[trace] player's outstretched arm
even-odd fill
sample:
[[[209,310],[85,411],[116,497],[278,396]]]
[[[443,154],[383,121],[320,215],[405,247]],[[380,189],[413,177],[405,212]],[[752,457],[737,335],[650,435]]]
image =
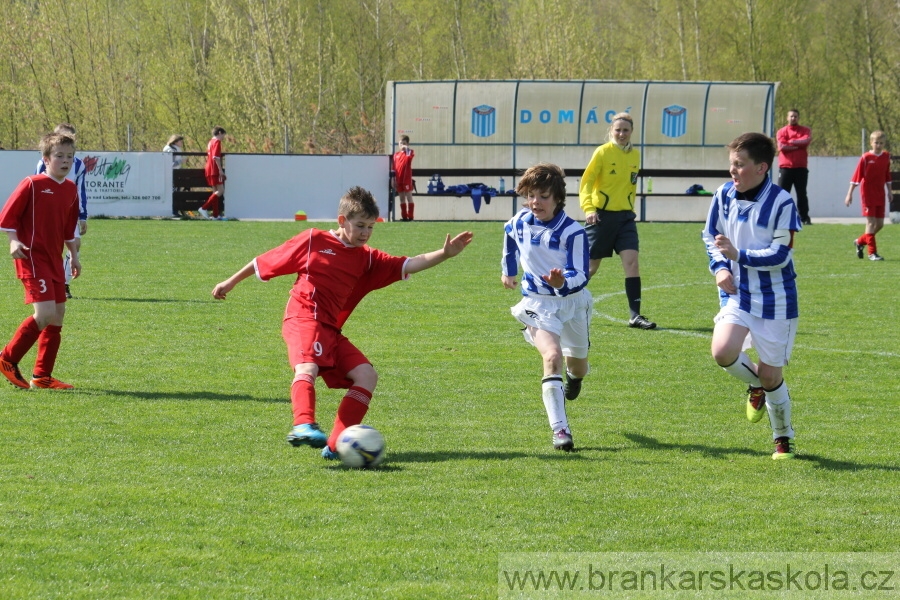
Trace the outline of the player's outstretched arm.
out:
[[[451,239],[448,233],[446,237],[443,248],[424,254],[418,255],[408,260],[406,267],[406,273],[411,274],[419,272],[432,267],[440,263],[449,258],[455,257],[463,251],[473,239],[473,232],[465,231]]]
[[[238,271],[228,279],[216,285],[212,291],[213,297],[217,299],[225,299],[228,293],[240,282],[255,273],[255,269],[254,262],[252,261]]]

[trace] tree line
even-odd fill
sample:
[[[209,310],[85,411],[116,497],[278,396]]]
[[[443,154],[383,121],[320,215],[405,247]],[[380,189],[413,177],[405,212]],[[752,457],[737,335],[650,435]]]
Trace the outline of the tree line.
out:
[[[60,121],[76,124],[80,148],[98,150],[160,150],[171,133],[185,135],[187,151],[204,151],[213,125],[226,127],[228,152],[379,153],[384,151],[385,90],[388,80],[546,79],[778,81],[776,119],[781,125],[789,108],[799,108],[802,123],[814,129],[813,155],[852,155],[860,152],[861,130],[879,129],[900,136],[900,0],[634,0],[626,3],[607,0],[78,0],[6,0],[0,42],[0,145],[8,149],[35,148],[38,138]]]

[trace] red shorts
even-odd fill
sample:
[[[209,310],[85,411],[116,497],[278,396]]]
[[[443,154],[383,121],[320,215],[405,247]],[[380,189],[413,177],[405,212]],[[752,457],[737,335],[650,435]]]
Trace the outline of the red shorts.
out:
[[[66,303],[65,283],[50,280],[33,278],[29,278],[21,280],[25,290],[25,304],[49,301],[54,301],[57,303]]]
[[[226,180],[226,176],[218,174],[213,175],[205,175],[208,187],[214,187],[218,185],[224,184],[225,180]]]
[[[886,205],[884,202],[877,204],[868,204],[864,202],[862,204],[862,215],[866,217],[870,217],[879,219],[883,219],[885,216],[885,211]]]
[[[407,183],[402,183],[398,181],[397,184],[397,192],[400,193],[412,192],[414,188],[412,181],[411,180]]]
[[[319,369],[319,374],[329,388],[349,388],[354,383],[345,375],[361,364],[370,364],[364,354],[336,329],[311,319],[289,318],[283,320],[282,334],[287,346],[291,369],[302,363],[315,363]]]

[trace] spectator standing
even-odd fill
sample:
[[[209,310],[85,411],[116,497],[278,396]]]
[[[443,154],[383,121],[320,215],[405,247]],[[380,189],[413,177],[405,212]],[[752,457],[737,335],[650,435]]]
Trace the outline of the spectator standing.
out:
[[[173,168],[180,168],[184,161],[184,157],[173,153],[181,153],[183,150],[183,136],[174,133],[168,140],[167,143],[163,149],[163,152],[172,153]]]
[[[787,124],[776,133],[779,153],[779,175],[778,186],[790,193],[796,186],[797,200],[797,207],[802,224],[812,225],[809,215],[809,204],[807,195],[808,169],[808,147],[811,141],[811,128],[799,125],[799,111],[795,109],[789,109],[787,117]]]
[[[173,169],[180,168],[184,161],[184,157],[177,154],[183,151],[183,136],[174,133],[168,140],[163,149],[163,152],[172,153],[172,165]],[[181,216],[180,212],[173,209],[173,216],[177,217]]]

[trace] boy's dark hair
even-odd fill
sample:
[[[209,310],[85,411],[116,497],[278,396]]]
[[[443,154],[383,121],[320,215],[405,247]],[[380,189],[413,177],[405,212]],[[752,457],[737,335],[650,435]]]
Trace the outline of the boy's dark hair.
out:
[[[220,126],[216,126],[212,128],[212,133],[213,137],[214,137],[220,134],[226,134],[226,130],[222,127]]]
[[[39,144],[39,148],[43,157],[49,157],[52,152],[54,147],[64,145],[70,145],[74,148],[76,144],[74,138],[68,135],[60,133],[48,133],[42,137]]]
[[[407,135],[403,135],[400,139],[401,143],[409,144],[410,140],[409,136]]]
[[[517,194],[524,197],[531,190],[537,190],[549,192],[558,203],[554,215],[564,208],[566,199],[566,193],[565,174],[563,168],[551,163],[543,162],[534,165],[526,170],[521,177],[516,187]]]
[[[367,218],[377,218],[379,215],[379,209],[376,201],[371,192],[359,186],[355,186],[347,191],[340,200],[338,214],[350,218],[358,217]]]
[[[748,132],[739,136],[725,147],[731,151],[738,152],[744,151],[751,160],[757,164],[763,163],[767,164],[770,171],[773,163],[776,150],[775,144],[771,138],[762,133]]]
[[[790,108],[792,109],[789,109],[788,113],[792,112],[797,113],[798,117],[800,116],[800,112],[799,110],[795,108]]]

